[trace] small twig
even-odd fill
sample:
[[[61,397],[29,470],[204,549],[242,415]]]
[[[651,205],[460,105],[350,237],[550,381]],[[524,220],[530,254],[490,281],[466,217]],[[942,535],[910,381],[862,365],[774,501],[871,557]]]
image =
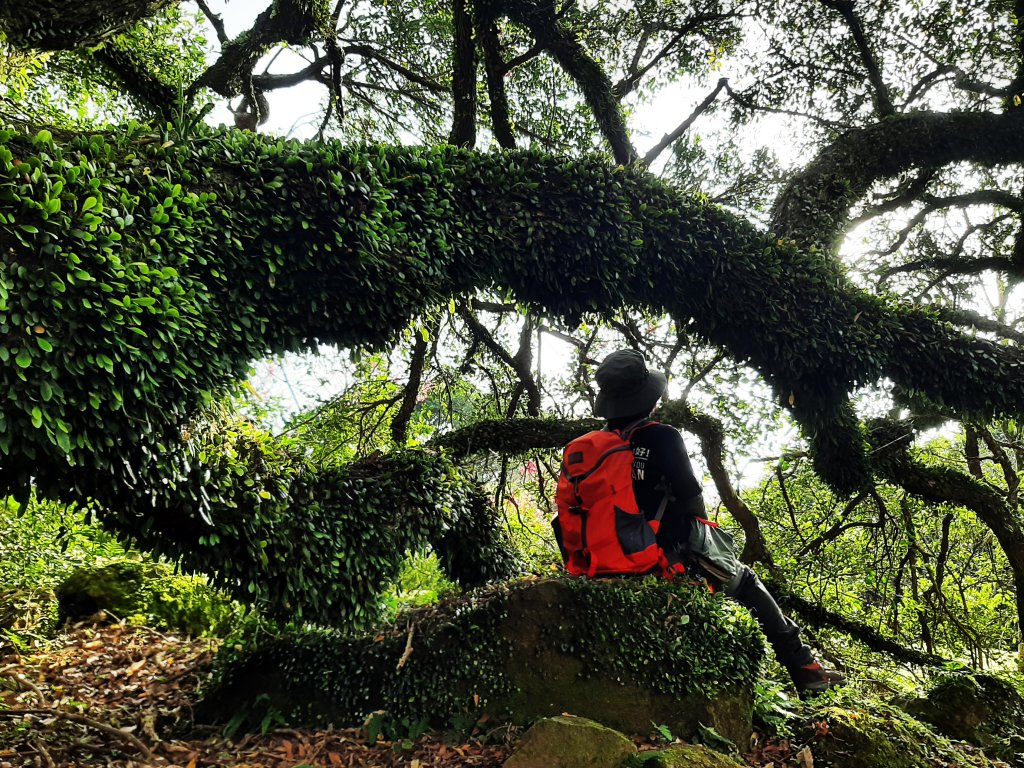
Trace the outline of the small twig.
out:
[[[9,674],[10,670],[17,668],[18,665],[11,665],[0,670],[0,677],[13,680],[26,689],[34,693],[42,703],[46,703],[46,698],[40,689],[30,681],[22,673],[14,674]]]
[[[98,721],[86,716],[50,708],[19,708],[0,711],[0,718],[11,719],[27,716],[56,717],[84,725],[130,743],[149,760],[153,760],[154,756],[150,749],[137,737],[125,731]]]
[[[42,756],[45,761],[47,768],[56,768],[56,765],[41,739],[35,739],[33,742],[33,748]]]
[[[409,626],[409,633],[406,637],[406,650],[401,651],[401,658],[398,659],[398,666],[393,669],[396,672],[406,665],[411,655],[413,655],[413,630],[416,628],[411,623]]]

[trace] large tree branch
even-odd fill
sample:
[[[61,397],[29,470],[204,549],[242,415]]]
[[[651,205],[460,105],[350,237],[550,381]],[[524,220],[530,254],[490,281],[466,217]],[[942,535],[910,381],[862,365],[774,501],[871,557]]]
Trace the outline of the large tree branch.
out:
[[[971,162],[986,166],[1024,162],[1024,113],[1014,111],[1006,114],[957,112],[949,113],[921,112],[897,116],[846,133],[833,142],[787,184],[774,205],[773,228],[781,236],[793,239],[805,246],[832,247],[845,230],[851,207],[864,196],[875,182],[917,168],[935,168],[958,162]]]
[[[428,308],[486,287],[506,291],[528,308],[576,322],[585,316],[613,317],[626,307],[672,315],[681,326],[760,371],[806,431],[819,472],[842,490],[855,490],[869,479],[863,436],[848,396],[855,388],[885,377],[956,412],[1018,415],[1024,402],[1024,357],[1019,350],[961,334],[921,310],[885,303],[850,284],[826,257],[785,244],[722,210],[702,204],[645,173],[608,165],[595,158],[573,162],[532,153],[477,154],[450,147],[364,150],[335,144],[282,144],[239,132],[209,132],[180,147],[118,133],[68,143],[6,136],[0,171],[30,187],[2,206],[9,223],[0,227],[6,300],[55,338],[22,352],[23,338],[13,335],[3,346],[20,352],[0,363],[5,391],[27,393],[23,408],[3,410],[1,482],[9,487],[32,477],[65,486],[67,461],[89,465],[131,457],[156,433],[173,432],[204,392],[222,387],[267,351],[300,348],[314,340],[346,347],[385,344]],[[32,281],[70,269],[47,245],[57,239],[94,260],[95,283],[125,283],[104,251],[116,239],[119,263],[168,266],[167,277],[131,284],[145,306],[163,306],[171,286],[188,286],[178,318],[157,333],[148,323],[126,348],[104,328],[98,288],[72,271],[73,285]],[[47,216],[19,201],[46,197],[51,169],[64,182],[60,212]],[[114,383],[119,398],[94,408],[95,381],[77,372],[82,365]],[[77,373],[59,377],[61,397],[33,411],[43,383],[52,389],[56,361]],[[89,162],[81,146],[104,157],[72,180],[56,166],[67,157]],[[96,210],[95,189],[113,189],[119,206]],[[41,170],[25,183],[17,169],[31,159]],[[93,224],[104,236],[80,241],[77,234]],[[63,308],[80,296],[90,302],[71,314]]]
[[[847,132],[832,143],[786,185],[775,204],[772,224],[777,233],[807,246],[832,247],[845,230],[851,207],[864,196],[874,182],[917,168],[935,168],[959,162],[971,162],[986,166],[1024,162],[1024,116],[1019,111],[1001,115],[993,113],[923,113],[898,116]]]
[[[196,93],[199,89],[207,87],[224,97],[237,96],[243,92],[257,62],[275,43],[284,42],[294,45],[303,45],[315,34],[327,37],[326,20],[321,14],[324,8],[317,0],[277,0],[258,15],[251,29],[225,44],[217,61],[208,68],[190,88],[190,93]]]
[[[575,35],[565,27],[550,0],[533,3],[509,3],[501,10],[511,19],[527,27],[541,47],[550,54],[579,87],[618,163],[628,165],[638,159],[638,154],[632,145],[622,110],[610,80],[601,66],[586,50]],[[483,20],[493,19],[493,12],[480,14]]]
[[[54,50],[64,50],[92,47],[150,17],[180,0],[52,0],[48,2],[22,2],[18,0],[0,0],[0,27],[7,35],[8,41],[17,46]]]

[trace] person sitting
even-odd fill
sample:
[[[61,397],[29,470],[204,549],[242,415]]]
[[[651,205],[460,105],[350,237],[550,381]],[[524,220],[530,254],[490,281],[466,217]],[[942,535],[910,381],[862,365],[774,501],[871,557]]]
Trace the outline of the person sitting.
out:
[[[669,560],[676,559],[706,578],[715,588],[747,608],[760,625],[781,665],[787,670],[800,695],[814,694],[846,683],[842,674],[821,664],[801,638],[801,628],[781,611],[776,601],[754,571],[737,559],[731,536],[706,519],[703,495],[680,432],[671,426],[649,421],[650,415],[667,390],[667,378],[663,373],[649,369],[641,352],[623,349],[607,355],[594,374],[599,390],[594,406],[595,415],[607,420],[607,429],[628,435],[633,454],[632,476],[634,496],[648,521],[661,514],[655,538]]]

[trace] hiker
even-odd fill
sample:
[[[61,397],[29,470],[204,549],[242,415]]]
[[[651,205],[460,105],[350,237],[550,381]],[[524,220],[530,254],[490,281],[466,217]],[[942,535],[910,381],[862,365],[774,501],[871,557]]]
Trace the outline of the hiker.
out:
[[[801,639],[799,626],[784,614],[757,575],[736,557],[731,536],[706,519],[701,486],[696,478],[680,432],[673,427],[649,421],[650,414],[667,389],[667,377],[662,373],[648,369],[644,357],[635,350],[620,350],[607,355],[594,375],[599,388],[594,414],[608,420],[606,430],[617,432],[632,448],[632,489],[640,511],[656,532],[656,548],[668,566],[678,561],[704,576],[717,589],[746,607],[760,624],[780,663],[786,668],[801,695],[813,694],[846,683],[841,673],[824,667]]]

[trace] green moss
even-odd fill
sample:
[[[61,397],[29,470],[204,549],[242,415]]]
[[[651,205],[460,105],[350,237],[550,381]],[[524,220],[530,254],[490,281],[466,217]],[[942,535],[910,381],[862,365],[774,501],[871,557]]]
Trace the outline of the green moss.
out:
[[[803,736],[811,748],[816,766],[827,768],[933,768],[937,765],[956,765],[962,768],[986,768],[993,765],[984,755],[968,746],[953,743],[924,724],[898,709],[883,705],[873,705],[870,709],[852,703],[848,706],[828,705],[810,708]]]
[[[61,618],[74,620],[104,611],[120,619],[143,624],[159,629],[182,631],[193,636],[226,634],[237,615],[237,609],[224,595],[209,587],[203,579],[176,574],[170,566],[134,560],[125,560],[94,567],[76,569],[57,587],[56,592]]]
[[[752,687],[763,653],[762,639],[752,619],[699,586],[651,578],[604,580],[561,579],[507,584],[401,616],[395,623],[358,637],[327,630],[292,631],[254,644],[227,642],[222,647],[215,674],[198,710],[202,718],[226,720],[243,711],[257,724],[271,707],[290,723],[360,724],[368,713],[383,709],[391,723],[472,724],[485,714],[498,721],[522,723],[568,711],[633,731],[647,731],[652,719],[669,723],[676,733],[693,732],[701,720],[726,729],[708,699],[726,699]],[[750,706],[747,700],[744,738],[749,735]]]
[[[636,754],[637,749],[633,742],[623,734],[586,718],[561,715],[537,721],[524,735],[520,744],[512,755],[504,764],[504,768],[619,768],[626,759]]]
[[[939,675],[932,680],[926,696],[909,702],[905,708],[913,715],[927,722],[947,736],[972,742],[984,748],[987,754],[1009,761],[1024,761],[1024,696],[1011,680],[984,673],[952,672]]]
[[[722,754],[709,749],[701,745],[678,745],[665,749],[641,753],[627,761],[624,768],[736,768],[737,762]]]

